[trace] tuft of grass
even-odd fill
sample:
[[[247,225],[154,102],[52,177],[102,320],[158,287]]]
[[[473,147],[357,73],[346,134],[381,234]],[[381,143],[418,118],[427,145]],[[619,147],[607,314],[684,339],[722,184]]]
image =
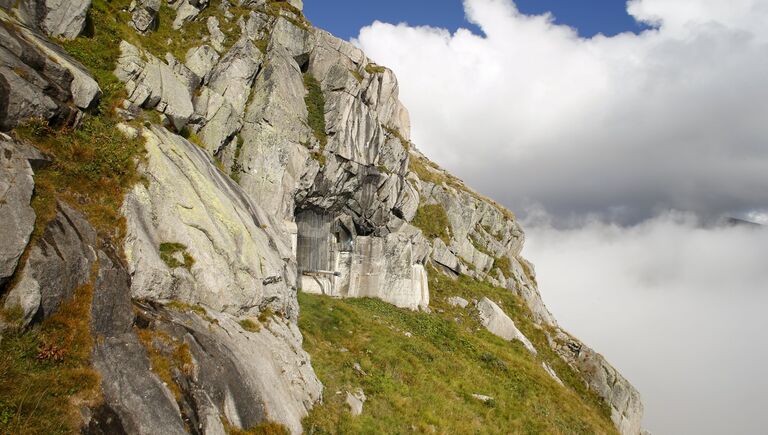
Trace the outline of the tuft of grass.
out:
[[[421,229],[425,237],[431,240],[437,237],[441,239],[446,245],[450,244],[452,229],[445,210],[441,204],[433,204],[431,205],[423,205],[419,207],[415,216],[411,223],[416,227]]]
[[[368,63],[365,67],[365,71],[370,74],[380,74],[385,72],[386,68],[382,66],[378,65],[374,63]]]
[[[308,30],[313,26],[306,18],[301,10],[288,3],[286,0],[268,0],[265,12],[272,17],[282,17],[301,29]]]
[[[325,402],[314,408],[303,422],[305,431],[310,434],[345,433],[460,433],[519,434],[564,433],[573,434],[616,433],[608,415],[580,390],[559,386],[541,367],[541,357],[565,377],[566,364],[551,352],[544,352],[543,333],[533,336],[534,328],[523,307],[511,292],[463,278],[453,281],[446,277],[433,277],[438,273],[432,270],[429,287],[435,289],[433,313],[411,312],[374,299],[342,299],[299,293],[301,312],[299,324],[315,370],[326,389]],[[519,343],[505,341],[482,329],[471,309],[464,310],[448,305],[445,298],[458,295],[471,299],[486,295],[496,300],[500,297],[504,307],[540,348],[539,356],[533,356]],[[361,387],[368,398],[362,415],[352,418],[342,395],[333,395],[335,391],[349,391]],[[492,403],[483,403],[473,398],[471,394],[484,394],[493,398]],[[362,375],[354,368],[357,363],[367,375]]]
[[[185,245],[178,243],[161,243],[159,247],[160,256],[161,258],[169,268],[174,269],[179,267],[183,267],[189,271],[196,261],[187,251],[187,247]],[[183,262],[176,257],[179,255],[183,258]]]
[[[90,310],[93,290],[91,285],[85,285],[76,289],[73,298],[62,305],[57,313],[31,329],[26,331],[16,328],[6,329],[0,342],[0,434],[52,434],[79,433],[82,419],[79,412],[81,405],[95,405],[99,398],[99,377],[89,364],[93,341],[90,331]]]
[[[349,71],[355,79],[356,79],[358,83],[362,83],[364,79],[363,75],[357,70],[353,69]]]
[[[223,420],[225,431],[230,435],[289,435],[290,431],[284,426],[275,422],[266,421],[248,429],[239,429],[234,427],[225,420]]]
[[[494,258],[492,269],[497,267],[501,272],[504,277],[509,278],[511,271],[511,264],[510,260],[507,256],[503,256],[498,258]]]
[[[164,332],[147,329],[137,329],[137,335],[147,351],[149,356],[151,369],[165,384],[173,394],[178,403],[182,398],[182,390],[175,380],[174,371],[188,375],[191,375],[194,368],[194,365],[189,347],[186,343],[180,343],[174,340]]]
[[[406,151],[409,151],[411,147],[411,142],[406,139],[399,130],[392,127],[386,126],[382,126],[386,133],[398,139],[403,147],[404,147]]]
[[[315,77],[308,73],[304,73],[304,85],[307,92],[305,99],[308,115],[307,123],[312,130],[316,139],[320,142],[321,150],[327,145],[327,137],[325,115],[325,99],[320,84]]]
[[[239,324],[244,330],[255,333],[260,331],[261,327],[258,323],[250,319],[245,319],[238,322]]]

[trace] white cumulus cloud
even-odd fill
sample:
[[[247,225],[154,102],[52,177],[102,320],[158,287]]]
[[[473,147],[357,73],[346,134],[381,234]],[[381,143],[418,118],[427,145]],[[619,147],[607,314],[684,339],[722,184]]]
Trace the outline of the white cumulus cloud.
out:
[[[356,41],[376,62],[392,67],[401,81],[402,97],[412,116],[414,142],[428,155],[482,191],[517,209],[529,201],[538,202],[559,220],[596,212],[624,222],[636,222],[670,208],[695,211],[701,215],[744,214],[768,204],[768,126],[768,2],[761,0],[632,0],[627,9],[637,19],[658,26],[656,30],[606,37],[580,38],[572,28],[553,24],[552,15],[528,16],[520,13],[511,0],[465,0],[466,17],[483,29],[483,36],[462,29],[453,34],[443,29],[376,23],[362,29]]]

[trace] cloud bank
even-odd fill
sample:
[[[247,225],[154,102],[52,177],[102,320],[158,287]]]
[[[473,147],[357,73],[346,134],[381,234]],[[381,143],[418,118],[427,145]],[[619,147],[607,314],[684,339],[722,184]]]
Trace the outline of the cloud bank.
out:
[[[702,228],[691,215],[667,214],[630,228],[592,221],[579,229],[555,229],[550,226],[528,226],[528,241],[524,254],[535,264],[540,288],[546,303],[560,323],[605,355],[640,391],[644,398],[646,426],[655,434],[760,434],[768,427],[765,392],[768,388],[765,362],[768,358],[764,335],[768,328],[765,310],[768,305],[768,229],[743,227]]]
[[[624,223],[635,223],[668,209],[689,210],[708,217],[745,214],[768,206],[768,179],[765,172],[768,162],[768,25],[768,3],[760,0],[631,0],[627,11],[638,20],[658,27],[638,35],[630,33],[609,37],[580,38],[572,28],[553,24],[551,15],[527,16],[518,12],[511,0],[464,0],[467,17],[484,31],[483,37],[462,29],[453,34],[441,29],[377,23],[362,29],[356,42],[379,63],[392,67],[400,79],[402,99],[411,112],[414,141],[426,154],[483,192],[516,209],[531,202],[539,203],[560,222],[594,213]]]

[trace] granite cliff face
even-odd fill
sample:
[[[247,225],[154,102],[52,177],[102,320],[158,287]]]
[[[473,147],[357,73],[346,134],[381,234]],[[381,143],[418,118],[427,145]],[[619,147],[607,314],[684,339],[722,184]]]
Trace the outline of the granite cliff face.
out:
[[[126,3],[113,19],[128,32],[115,42],[114,74],[124,91],[119,104],[109,109],[123,122],[115,126],[128,137],[143,141],[146,152],[135,160],[144,181],[128,187],[120,212],[125,220],[125,236],[116,247],[75,208],[62,201],[40,237],[32,238],[36,217],[31,205],[35,169],[51,162],[29,143],[3,134],[0,181],[0,287],[6,309],[21,309],[21,322],[27,326],[48,318],[85,283],[92,283],[93,366],[100,375],[104,412],[86,413],[85,426],[94,434],[108,427],[103,415],[127,433],[225,433],[227,427],[249,428],[269,420],[280,423],[296,434],[302,431],[301,419],[324,395],[298,332],[298,291],[341,297],[374,297],[408,309],[429,311],[428,273],[468,276],[518,294],[554,349],[609,406],[612,420],[621,434],[639,434],[643,407],[636,389],[598,354],[559,328],[538,293],[533,266],[520,256],[525,236],[513,214],[430,162],[410,141],[409,115],[399,100],[395,74],[371,61],[358,48],[312,26],[302,17],[302,1],[143,0]],[[52,40],[76,38],[84,31],[91,2],[0,1],[0,127],[8,132],[34,118],[74,128],[97,107],[102,91],[89,71]],[[483,324],[496,335],[523,342],[533,355],[538,351],[494,302],[484,298],[477,304]],[[152,358],[184,349],[186,362],[165,379],[156,373]],[[186,46],[167,39],[167,54],[151,43],[161,19],[171,21]],[[563,383],[545,363],[546,373]]]

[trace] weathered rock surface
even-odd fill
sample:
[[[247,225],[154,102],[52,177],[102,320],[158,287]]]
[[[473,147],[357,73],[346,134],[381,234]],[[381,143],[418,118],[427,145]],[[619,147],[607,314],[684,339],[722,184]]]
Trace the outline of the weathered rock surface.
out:
[[[107,337],[95,346],[93,353],[94,366],[101,376],[103,393],[106,401],[119,417],[122,425],[127,433],[147,435],[156,434],[186,434],[179,408],[172,394],[159,378],[152,372],[147,352],[135,334],[129,332],[120,335]]]
[[[21,269],[19,281],[9,292],[5,302],[5,308],[20,306],[24,313],[23,324],[28,324],[34,320],[42,320],[53,315],[63,302],[71,298],[77,288],[90,282],[91,267],[96,259],[96,253],[93,248],[96,244],[96,232],[80,213],[63,203],[59,203],[55,217],[47,226],[42,236],[31,249],[28,259]]]
[[[36,216],[30,204],[34,188],[33,171],[33,163],[42,161],[43,157],[34,148],[14,141],[4,134],[0,134],[0,223],[0,285],[1,289],[15,271],[19,260],[27,245],[34,227]]]
[[[83,30],[85,26],[87,13],[91,6],[91,0],[45,0],[45,16],[41,24],[43,28],[51,37],[59,37],[67,39],[73,39],[79,35]]]
[[[469,305],[468,301],[460,297],[455,296],[453,297],[449,297],[448,300],[448,304],[453,306],[457,306],[461,308],[465,308]]]
[[[290,243],[281,226],[270,217],[227,176],[218,170],[204,150],[162,128],[153,128],[144,132],[147,153],[146,166],[142,169],[149,181],[148,186],[137,185],[126,199],[124,207],[128,228],[125,250],[133,280],[132,291],[134,297],[161,300],[179,300],[192,304],[203,304],[217,310],[237,314],[255,314],[269,307],[291,319],[297,319],[298,308],[295,296],[296,266],[291,253]],[[160,257],[160,246],[165,243],[179,243],[195,263],[187,267],[169,267]]]
[[[11,12],[24,24],[33,29],[42,31],[52,37],[68,39],[73,39],[82,33],[86,23],[86,17],[91,5],[91,0],[21,0],[17,1],[7,0],[0,3],[1,7]]]
[[[116,67],[115,74],[121,81],[125,82],[128,93],[128,100],[135,105],[148,109],[155,109],[168,117],[177,130],[181,130],[187,123],[194,113],[194,107],[192,101],[192,93],[196,86],[195,82],[196,76],[182,64],[174,62],[165,63],[123,40],[120,45],[121,54]]]
[[[0,62],[0,129],[9,130],[25,120],[35,117],[49,120],[55,123],[74,124],[81,115],[78,109],[85,109],[93,106],[101,95],[101,91],[97,83],[82,65],[45,37],[20,23],[4,11],[0,10]]]
[[[642,400],[637,390],[613,367],[606,361],[604,357],[563,331],[557,328],[555,336],[550,338],[550,346],[566,361],[583,375],[589,388],[597,393],[610,407],[612,420],[622,435],[635,435],[640,433],[643,410]]]
[[[481,324],[490,332],[508,341],[517,340],[521,342],[530,353],[534,354],[538,354],[530,340],[517,328],[513,320],[495,303],[486,297],[477,302],[476,307],[478,311]]]
[[[157,29],[158,25],[159,17],[158,17],[161,5],[161,0],[142,0],[135,4],[132,5],[132,15],[131,24],[137,32],[144,34]]]
[[[315,376],[307,354],[301,349],[301,335],[293,321],[276,317],[267,320],[257,332],[244,331],[232,315],[208,310],[204,317],[195,312],[179,312],[166,310],[160,307],[144,306],[140,314],[149,328],[167,335],[180,344],[186,344],[191,352],[194,369],[188,373],[176,373],[176,380],[183,390],[182,410],[187,407],[200,410],[193,413],[184,412],[184,420],[207,414],[224,416],[234,427],[249,428],[267,419],[283,424],[294,434],[302,433],[301,420],[322,395],[322,386]]]
[[[537,323],[555,326],[556,321],[544,304],[537,289],[533,267],[520,255],[525,238],[522,230],[512,214],[499,205],[466,187],[461,181],[437,168],[422,155],[413,149],[410,158],[418,160],[425,169],[434,172],[435,178],[445,180],[438,184],[423,180],[419,183],[421,199],[424,204],[438,204],[444,209],[450,223],[451,239],[448,246],[439,239],[434,240],[432,259],[443,266],[457,273],[463,273],[498,286],[507,288],[521,296],[532,312]]]

